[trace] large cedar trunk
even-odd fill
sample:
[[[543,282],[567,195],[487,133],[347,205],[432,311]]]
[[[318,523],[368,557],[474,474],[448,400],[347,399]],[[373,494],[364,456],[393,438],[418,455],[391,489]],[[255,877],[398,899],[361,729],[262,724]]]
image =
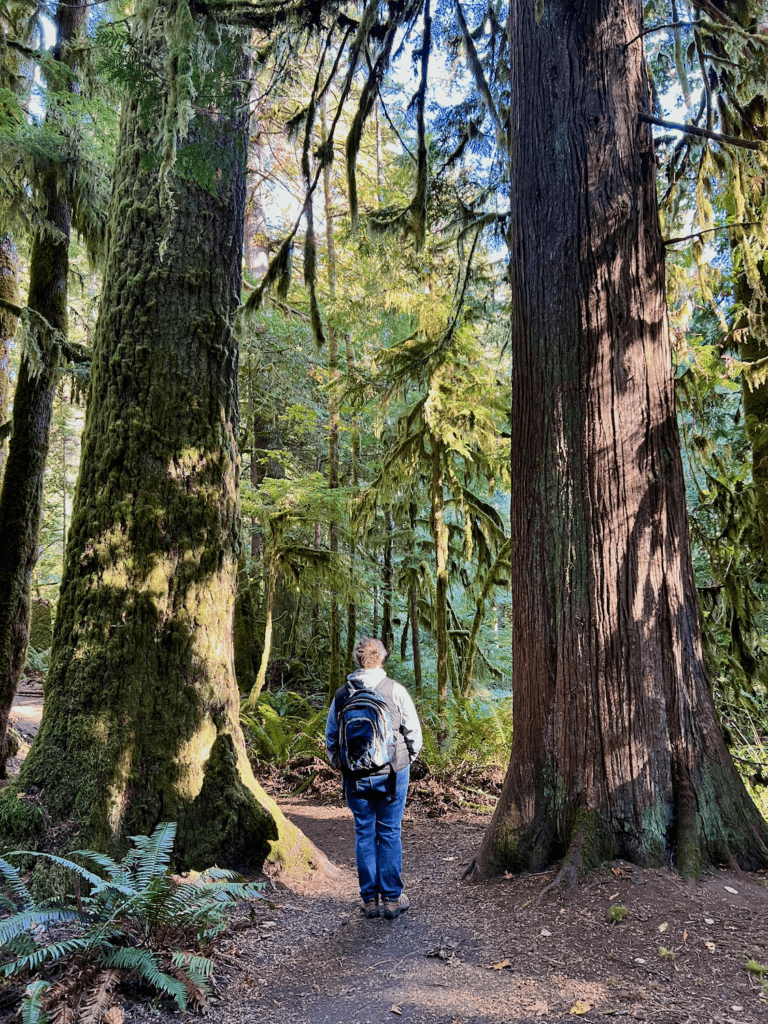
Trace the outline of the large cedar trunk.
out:
[[[131,835],[149,832],[160,820],[178,821],[176,861],[183,868],[241,864],[259,868],[267,854],[294,869],[325,861],[281,814],[252,777],[238,720],[239,702],[233,669],[232,626],[237,558],[237,349],[231,326],[240,295],[247,105],[238,94],[232,114],[199,106],[188,138],[221,158],[214,194],[188,177],[171,174],[172,209],[152,152],[157,118],[146,118],[132,95],[123,101],[100,316],[94,337],[91,390],[41,731],[23,767],[19,790],[42,808],[55,829],[43,841],[55,847],[77,845],[120,853]],[[145,54],[157,68],[164,41],[162,7],[142,37]],[[223,62],[234,53],[241,53],[241,41],[229,37],[217,55]],[[0,822],[20,818],[0,808]]]
[[[539,869],[565,854],[569,875],[616,855],[647,866],[671,862],[688,875],[707,863],[735,859],[749,869],[768,863],[768,829],[741,784],[720,734],[702,660],[699,620],[688,537],[664,290],[664,253],[656,208],[654,151],[650,128],[638,123],[638,112],[650,108],[642,42],[626,45],[642,30],[639,0],[545,1],[541,10],[536,0],[510,4],[512,217],[510,234],[513,317],[512,556],[515,739],[503,793],[477,861],[477,871]]]

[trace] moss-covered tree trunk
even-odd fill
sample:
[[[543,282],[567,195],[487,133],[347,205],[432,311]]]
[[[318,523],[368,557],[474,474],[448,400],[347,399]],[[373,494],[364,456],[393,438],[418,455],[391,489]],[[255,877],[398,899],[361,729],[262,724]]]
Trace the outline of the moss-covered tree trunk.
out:
[[[764,557],[768,558],[768,381],[760,379],[748,382],[746,373],[742,376],[742,390],[746,429],[752,452],[752,475],[758,524],[762,541]],[[743,271],[737,283],[736,298],[745,308],[739,326],[741,327],[739,353],[743,362],[752,364],[765,359],[768,354],[768,339],[766,335],[765,302],[757,299],[746,275]],[[768,283],[768,276],[760,262],[761,285],[764,291]]]
[[[357,627],[357,606],[355,598],[356,586],[356,540],[352,534],[349,541],[350,571],[349,591],[350,595],[347,607],[347,619],[346,642],[344,662],[344,674],[351,674],[354,669],[354,661],[353,654],[356,641]],[[355,418],[350,432],[351,482],[352,487],[357,488],[359,483],[358,470],[360,451],[360,438],[359,421]],[[345,354],[348,379],[352,379],[355,363],[355,354],[350,333],[345,334]]]
[[[323,167],[324,207],[326,230],[327,270],[331,314],[327,335],[329,379],[328,468],[328,486],[332,491],[339,488],[339,465],[340,381],[338,331],[334,306],[336,297],[336,277],[337,271],[333,219],[333,208],[330,164]],[[341,655],[341,626],[339,604],[333,586],[330,593],[329,637],[330,645],[328,698],[329,704],[341,683],[340,669]],[[338,571],[339,531],[338,523],[334,520],[329,523],[329,545],[331,556],[331,568],[334,573]],[[325,144],[327,137],[325,121],[325,111],[323,106],[321,122],[321,143]]]
[[[422,672],[419,631],[419,620],[416,588],[413,583],[409,588],[409,620],[411,632],[411,641],[415,692],[421,696],[422,690]]]
[[[394,643],[393,604],[394,582],[394,519],[391,510],[388,506],[385,510],[385,525],[386,537],[384,551],[382,597],[382,642],[388,651],[392,652]]]
[[[10,366],[11,344],[16,331],[18,319],[12,309],[0,303],[0,427],[7,422],[9,417],[11,388],[10,377]],[[0,299],[12,307],[18,307],[20,296],[18,281],[18,256],[13,237],[8,233],[0,235]],[[0,488],[3,479],[7,450],[5,438],[0,436]]]
[[[643,865],[675,864],[683,874],[695,874],[706,863],[735,860],[748,869],[768,864],[768,828],[749,799],[720,735],[705,673],[687,525],[665,301],[664,252],[657,214],[653,139],[637,113],[651,108],[641,40],[642,6],[639,0],[574,5],[563,0],[510,4],[512,217],[510,230],[513,324],[512,508],[511,513],[515,729],[511,759],[502,795],[477,861],[477,871],[539,869],[565,854],[569,875],[616,855]]]
[[[39,231],[33,237],[30,258],[30,284],[27,305],[34,316],[32,322],[33,335],[22,356],[13,404],[13,428],[0,495],[0,604],[0,777],[5,777],[5,746],[10,708],[24,669],[29,633],[31,575],[38,557],[38,540],[42,511],[43,485],[62,342],[66,342],[68,333],[67,305],[71,211],[68,197],[63,192],[54,170],[43,173],[36,185],[44,215],[53,230]],[[87,9],[84,2],[57,6],[55,21],[57,37],[53,55],[57,61],[85,23]],[[54,79],[49,88],[47,120],[56,123],[63,117],[57,94],[64,88],[71,92],[76,86],[73,78],[64,87]]]
[[[91,389],[41,730],[23,767],[19,791],[35,797],[54,829],[41,841],[60,848],[70,844],[120,852],[131,835],[149,832],[160,820],[178,821],[177,862],[182,867],[241,864],[259,868],[266,856],[294,867],[324,860],[283,817],[253,779],[238,721],[239,703],[232,658],[232,626],[237,558],[237,349],[231,326],[240,293],[247,115],[245,96],[235,94],[231,107],[197,106],[188,141],[220,162],[211,177],[212,191],[175,172],[170,175],[171,209],[153,150],[158,116],[147,118],[132,94],[123,100],[100,315],[94,337]],[[156,68],[164,50],[163,8],[158,8],[141,39],[142,57]],[[242,79],[241,42],[233,36],[218,50],[222,79]],[[0,823],[15,816],[0,809]]]
[[[434,612],[437,655],[436,674],[437,696],[437,710],[442,729],[445,729],[448,679],[448,568],[449,538],[448,527],[445,521],[444,484],[439,441],[432,437],[431,525],[435,548],[436,581],[435,586],[436,591]]]

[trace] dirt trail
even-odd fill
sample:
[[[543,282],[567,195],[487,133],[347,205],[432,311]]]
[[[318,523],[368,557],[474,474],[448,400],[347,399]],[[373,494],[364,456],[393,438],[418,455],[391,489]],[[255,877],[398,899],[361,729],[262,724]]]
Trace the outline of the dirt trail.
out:
[[[487,814],[453,810],[439,818],[440,800],[408,805],[403,825],[404,876],[413,907],[396,921],[363,918],[358,909],[352,817],[339,796],[288,802],[277,791],[276,774],[272,791],[289,817],[336,863],[347,868],[343,880],[324,892],[296,891],[266,878],[267,901],[258,903],[253,916],[243,913],[234,930],[214,951],[216,996],[208,1017],[223,1024],[383,1024],[400,1020],[412,1024],[548,1024],[558,1021],[646,1021],[655,1024],[768,1024],[768,876],[713,872],[688,885],[670,870],[643,870],[617,861],[570,889],[545,890],[556,871],[471,885],[459,881],[476,851],[489,820]],[[42,708],[42,688],[24,683],[11,715],[27,741],[36,733]],[[124,1021],[175,1024],[200,1019],[196,1014],[180,1014],[165,1006],[131,1002],[131,991],[125,991]],[[610,924],[607,917],[613,905],[627,908],[622,924]],[[767,968],[762,977],[746,968],[750,959]]]
[[[606,1021],[621,1018],[667,1024],[767,1024],[768,992],[745,966],[749,957],[768,964],[768,883],[765,875],[739,876],[719,871],[686,886],[672,871],[642,870],[617,862],[573,889],[555,889],[540,896],[555,872],[470,886],[459,881],[489,821],[486,816],[460,813],[441,819],[422,817],[411,807],[404,823],[404,871],[413,908],[396,921],[364,919],[357,910],[354,872],[339,890],[313,896],[268,884],[273,908],[259,906],[254,924],[247,922],[221,945],[216,958],[218,998],[211,1017],[223,1024],[382,1024],[399,1020],[416,1024],[522,1024],[568,1020]],[[282,804],[289,816],[337,863],[352,865],[354,824],[347,808],[307,803]],[[126,1006],[126,1020],[166,1021],[166,1015]],[[612,904],[628,907],[623,924],[609,924],[606,918]]]

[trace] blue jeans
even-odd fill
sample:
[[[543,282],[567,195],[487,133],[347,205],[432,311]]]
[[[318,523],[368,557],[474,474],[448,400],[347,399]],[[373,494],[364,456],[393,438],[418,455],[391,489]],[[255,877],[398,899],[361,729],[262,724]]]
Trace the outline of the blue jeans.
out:
[[[401,824],[409,785],[409,766],[397,772],[394,795],[389,775],[374,775],[345,785],[346,800],[355,820],[355,850],[361,897],[366,903],[379,895],[385,900],[396,900],[404,889],[401,877],[402,859]]]

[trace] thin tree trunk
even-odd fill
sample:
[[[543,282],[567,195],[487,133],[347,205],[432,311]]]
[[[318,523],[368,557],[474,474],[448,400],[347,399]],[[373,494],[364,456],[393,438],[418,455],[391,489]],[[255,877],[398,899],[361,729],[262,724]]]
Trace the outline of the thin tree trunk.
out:
[[[462,697],[469,697],[472,690],[475,659],[480,628],[485,617],[486,602],[492,589],[496,584],[497,571],[504,561],[509,558],[510,546],[509,540],[503,544],[485,578],[481,592],[477,599],[475,613],[467,644],[467,651],[464,671],[461,688]]]
[[[36,841],[60,848],[72,843],[120,853],[131,835],[149,832],[160,820],[177,820],[176,862],[182,868],[201,868],[215,863],[260,866],[265,857],[303,870],[326,861],[283,816],[253,778],[239,724],[239,698],[233,670],[232,627],[237,561],[237,350],[231,324],[240,294],[247,113],[240,87],[230,85],[226,67],[242,53],[240,36],[227,32],[213,69],[222,84],[222,107],[198,108],[187,136],[224,160],[215,194],[193,180],[171,173],[174,207],[169,210],[158,163],[151,161],[157,120],[143,116],[140,97],[126,95],[122,108],[100,316],[94,337],[91,391],[41,729],[21,772],[19,795],[36,793],[35,804],[13,796],[15,826],[38,830]],[[140,39],[144,59],[161,68],[166,42],[164,8],[155,8]],[[39,803],[56,830],[41,837]]]
[[[350,535],[349,545],[350,557],[350,578],[349,589],[350,597],[347,608],[347,629],[345,659],[345,674],[349,674],[354,670],[353,654],[356,640],[357,624],[357,606],[354,598],[355,592],[355,573],[356,543],[354,535]],[[359,423],[356,418],[351,431],[351,482],[353,487],[358,488],[358,468],[360,449]],[[345,336],[345,353],[348,376],[351,378],[355,360],[351,336],[348,332]]]
[[[333,223],[333,210],[330,165],[326,164],[323,169],[324,200],[329,298],[331,312],[327,333],[329,380],[329,455],[328,486],[332,491],[339,488],[339,384],[340,378],[339,365],[338,334],[335,311],[336,287],[336,256]],[[330,703],[340,684],[340,649],[341,645],[339,605],[332,587],[330,597],[330,653],[328,694]],[[337,571],[339,540],[338,523],[331,521],[329,525],[329,543],[331,555],[331,567],[333,572]],[[322,145],[328,140],[323,105],[320,127]]]
[[[0,777],[5,777],[5,747],[10,710],[25,664],[29,632],[31,575],[38,557],[38,540],[42,511],[44,472],[48,454],[55,390],[60,359],[60,341],[66,341],[68,333],[67,292],[69,263],[68,258],[71,213],[68,198],[60,192],[56,175],[52,170],[42,175],[38,187],[46,218],[55,230],[37,233],[32,240],[28,308],[43,319],[36,333],[36,353],[23,352],[14,399],[13,430],[0,493],[0,536],[4,539],[0,553]],[[57,6],[55,20],[57,39],[54,57],[60,61],[63,48],[71,41],[86,21],[85,2]],[[49,83],[47,121],[56,122],[63,116],[57,96],[63,86]],[[75,89],[74,81],[68,82],[68,89]]]
[[[17,318],[15,314],[0,304],[0,427],[7,422],[9,414],[11,389],[10,380],[10,365],[11,343],[16,332]],[[12,235],[3,233],[0,237],[0,299],[18,307],[20,300],[20,294],[18,280],[18,256]],[[0,439],[0,488],[4,474],[6,458],[6,439]]]
[[[565,854],[564,878],[617,855],[646,866],[673,862],[684,875],[697,874],[705,864],[736,860],[748,869],[768,864],[768,830],[739,779],[718,728],[705,670],[687,525],[665,297],[664,252],[656,207],[654,147],[650,129],[638,123],[637,112],[651,108],[642,45],[626,45],[643,27],[640,0],[596,0],[590,5],[523,0],[510,6],[512,215],[511,220],[513,406],[511,519],[515,728],[511,760],[499,803],[479,855],[475,871],[539,869]]]
[[[262,657],[256,680],[244,705],[245,710],[252,711],[264,686],[272,648],[273,624],[277,576],[279,572],[277,558],[273,555],[269,560],[267,576],[267,585],[265,619],[265,628]]]
[[[414,673],[415,691],[419,696],[422,692],[422,672],[420,648],[419,627],[419,623],[416,588],[414,584],[409,587],[409,616],[411,632],[411,641]]]
[[[422,691],[422,671],[420,647],[419,620],[416,585],[414,581],[409,587],[409,616],[411,631],[411,640],[414,674],[415,692],[420,695]],[[413,537],[415,538],[417,515],[417,507],[415,502],[409,502],[409,522]]]
[[[385,512],[385,526],[387,538],[384,553],[382,620],[382,642],[390,654],[394,645],[393,618],[393,557],[394,553],[393,546],[394,521],[390,507]]]
[[[245,269],[252,278],[259,281],[267,271],[269,262],[269,241],[264,198],[264,174],[266,159],[265,145],[260,125],[260,110],[258,97],[254,97],[251,107],[248,154],[248,167],[244,224],[244,242],[243,249]]]
[[[433,437],[432,468],[432,530],[435,546],[436,572],[436,606],[435,610],[437,657],[436,673],[437,689],[437,711],[442,730],[445,730],[448,675],[448,638],[447,615],[448,583],[448,529],[444,519],[444,483],[438,442]]]
[[[380,104],[377,98],[374,109],[375,117],[376,143],[376,162],[377,184],[377,196],[379,208],[384,205],[383,172],[383,157],[382,134],[380,118]]]

